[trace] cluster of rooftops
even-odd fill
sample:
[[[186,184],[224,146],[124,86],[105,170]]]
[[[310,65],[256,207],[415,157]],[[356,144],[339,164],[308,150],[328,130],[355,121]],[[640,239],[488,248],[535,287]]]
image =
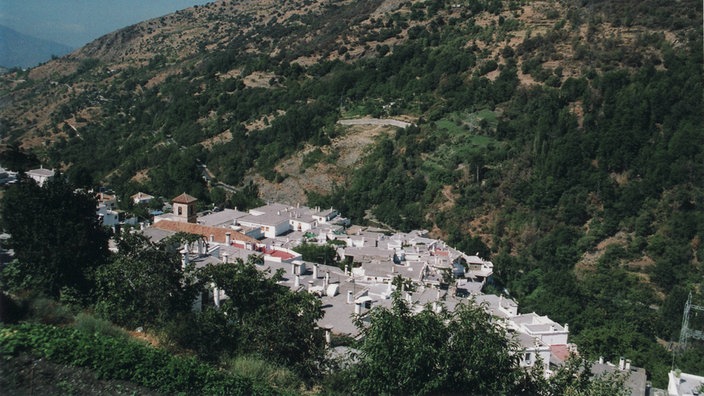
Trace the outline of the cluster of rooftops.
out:
[[[529,367],[542,363],[547,373],[563,364],[577,347],[569,342],[569,326],[532,312],[520,315],[516,301],[508,297],[482,293],[483,286],[492,282],[493,263],[476,254],[470,255],[453,248],[440,240],[429,237],[426,231],[420,230],[404,233],[354,225],[334,209],[272,203],[244,212],[232,208],[216,212],[195,213],[196,198],[184,193],[172,200],[173,212],[154,216],[153,223],[143,226],[141,231],[153,240],[158,241],[180,232],[199,235],[201,239],[179,247],[184,265],[191,263],[199,267],[247,260],[254,254],[261,270],[283,271],[282,285],[296,292],[308,292],[320,298],[324,316],[317,322],[329,341],[332,333],[358,337],[360,332],[353,319],[358,318],[364,323],[368,311],[375,307],[391,307],[393,293],[398,291],[415,313],[425,309],[453,311],[459,304],[477,304],[492,314],[518,344],[522,367]],[[335,246],[339,266],[307,262],[293,249],[304,243]],[[618,366],[598,361],[594,367],[602,372],[627,371],[635,395],[646,388],[645,370],[630,366],[630,361],[622,359]],[[213,287],[207,300],[199,300],[194,308],[199,309],[205,304],[219,306],[227,297],[222,290]],[[410,285],[407,290],[397,290],[398,283]],[[403,282],[394,282],[399,276]]]
[[[309,292],[321,299],[324,315],[317,325],[329,332],[357,337],[360,331],[354,324],[355,317],[365,318],[366,313],[375,306],[391,307],[391,294],[396,290],[394,279],[400,277],[409,288],[399,292],[415,312],[425,309],[453,311],[458,304],[479,304],[500,319],[522,348],[522,365],[531,366],[542,360],[546,370],[563,363],[575,347],[568,343],[569,325],[562,325],[536,313],[518,314],[518,304],[510,298],[481,293],[483,286],[492,281],[493,263],[476,254],[468,255],[449,246],[441,240],[431,238],[422,230],[402,233],[353,225],[335,209],[271,203],[245,212],[233,209],[203,214],[195,214],[196,199],[184,193],[172,200],[173,212],[156,216],[152,224],[141,231],[155,241],[182,232],[199,235],[200,239],[181,248],[183,262],[201,266],[246,260],[253,254],[260,257],[261,269],[284,270],[281,284],[297,292]],[[340,266],[307,262],[293,249],[303,243],[335,246]],[[218,306],[227,297],[221,290],[211,290],[212,301],[200,301]]]

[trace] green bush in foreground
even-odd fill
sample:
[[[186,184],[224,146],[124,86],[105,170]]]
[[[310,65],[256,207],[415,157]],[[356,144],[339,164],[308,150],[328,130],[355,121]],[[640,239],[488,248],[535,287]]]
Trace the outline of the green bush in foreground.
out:
[[[90,368],[99,379],[125,380],[169,394],[217,394],[240,395],[265,395],[282,393],[263,384],[254,384],[251,380],[219,371],[191,357],[181,357],[173,356],[168,352],[138,342],[121,340],[97,334],[89,335],[76,329],[26,323],[0,328],[0,355],[4,360],[25,352],[57,363]]]

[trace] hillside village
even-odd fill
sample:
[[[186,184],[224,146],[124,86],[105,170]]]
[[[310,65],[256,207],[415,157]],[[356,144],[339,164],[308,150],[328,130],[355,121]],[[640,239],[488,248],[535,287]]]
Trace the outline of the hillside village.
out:
[[[467,254],[429,236],[428,231],[394,232],[387,229],[355,225],[334,208],[311,207],[273,202],[245,211],[230,208],[197,211],[198,199],[185,192],[164,203],[161,210],[151,210],[147,221],[140,222],[137,217],[118,209],[116,193],[109,191],[96,193],[96,215],[102,225],[117,233],[122,231],[142,233],[154,242],[161,242],[177,234],[190,234],[196,239],[177,247],[184,268],[192,263],[196,268],[248,260],[254,255],[259,269],[266,272],[284,274],[279,284],[297,293],[309,293],[320,299],[324,315],[317,323],[335,356],[344,356],[348,347],[331,345],[334,337],[361,337],[357,321],[369,324],[367,314],[375,307],[391,308],[394,293],[405,300],[413,312],[418,313],[426,309],[452,312],[460,304],[477,304],[495,317],[520,348],[520,366],[526,368],[540,367],[547,377],[566,363],[572,354],[579,354],[578,347],[569,341],[569,323],[561,324],[535,312],[519,313],[518,303],[509,296],[483,293],[485,286],[493,284],[493,263],[477,254]],[[592,364],[592,372],[597,375],[608,373],[622,374],[632,395],[666,394],[673,395],[693,395],[704,382],[704,377],[670,371],[668,390],[651,389],[645,369],[633,366],[627,357],[622,357],[616,364],[600,359]],[[338,265],[305,261],[295,248],[303,244],[335,247]],[[219,307],[228,296],[212,284],[193,304],[193,310],[200,311],[206,306]],[[41,186],[56,174],[54,170],[39,168],[27,171],[25,176]],[[129,197],[133,205],[149,205],[157,197],[139,192]],[[17,183],[17,172],[1,169],[2,183],[8,185]]]
[[[141,384],[168,394],[220,394],[236,384],[240,394],[313,394],[460,394],[604,394],[621,394],[620,379],[606,392],[598,378],[624,378],[632,395],[693,395],[704,391],[704,371],[704,210],[702,121],[702,2],[607,2],[391,0],[325,1],[220,0],[114,31],[69,55],[30,69],[0,75],[0,148],[3,243],[0,288],[0,323],[11,300],[17,307],[12,323],[0,327],[0,390],[13,381],[25,394],[80,393],[68,388],[48,392],[32,387],[37,359],[82,367],[90,361],[96,373]],[[231,361],[253,359],[276,372],[286,369],[297,380],[283,385],[255,378],[244,381]],[[134,352],[144,337],[163,354]],[[67,183],[50,196],[55,169]],[[501,375],[495,356],[511,363]],[[207,371],[194,363],[193,356],[212,366]],[[84,236],[70,224],[80,217]],[[75,329],[88,323],[79,343]],[[115,343],[115,332],[130,333]],[[80,205],[61,205],[75,197]],[[144,247],[144,257],[129,256]],[[17,368],[5,374],[8,361]]]
[[[329,344],[334,336],[359,337],[359,329],[355,324],[355,317],[365,322],[366,314],[375,307],[391,308],[392,296],[396,292],[417,313],[425,309],[453,311],[459,304],[478,304],[492,314],[520,346],[520,366],[530,368],[540,365],[547,375],[566,363],[571,354],[578,354],[577,346],[569,342],[569,325],[556,322],[535,312],[519,313],[518,302],[507,296],[482,293],[484,286],[492,283],[493,263],[477,255],[458,251],[440,240],[430,238],[426,231],[420,230],[404,233],[354,225],[334,208],[309,207],[271,202],[245,212],[236,209],[196,212],[197,199],[185,193],[171,199],[171,213],[156,214],[151,221],[141,223],[131,232],[141,232],[154,241],[161,241],[178,233],[197,235],[197,240],[178,247],[184,265],[195,264],[196,268],[246,260],[253,254],[261,271],[284,273],[280,284],[295,292],[310,293],[320,298],[325,315],[317,322]],[[634,395],[645,395],[649,388],[645,370],[632,366],[629,359],[621,358],[617,365],[601,359],[591,367],[595,374],[614,373],[626,374],[626,383]],[[333,244],[341,267],[304,261],[294,249],[303,243],[319,245]],[[218,307],[228,296],[216,287],[212,287],[192,305],[196,311],[207,305]],[[138,193],[132,199],[152,199],[151,195]],[[334,353],[343,356],[346,347],[333,347]],[[107,205],[103,201],[99,206],[99,212]]]

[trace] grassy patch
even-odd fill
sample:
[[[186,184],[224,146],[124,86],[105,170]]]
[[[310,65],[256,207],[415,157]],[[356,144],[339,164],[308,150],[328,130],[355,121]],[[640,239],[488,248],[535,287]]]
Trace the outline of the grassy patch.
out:
[[[253,356],[239,356],[228,361],[227,366],[228,370],[234,375],[240,376],[248,379],[255,383],[264,383],[279,388],[292,390],[296,390],[302,387],[302,381],[289,369],[272,364],[260,358]]]
[[[438,147],[432,161],[444,166],[454,166],[465,161],[469,157],[480,154],[484,151],[502,147],[502,143],[488,135],[494,131],[498,122],[496,113],[489,110],[482,110],[472,113],[451,113],[446,117],[435,122],[436,133],[442,141],[446,142]]]

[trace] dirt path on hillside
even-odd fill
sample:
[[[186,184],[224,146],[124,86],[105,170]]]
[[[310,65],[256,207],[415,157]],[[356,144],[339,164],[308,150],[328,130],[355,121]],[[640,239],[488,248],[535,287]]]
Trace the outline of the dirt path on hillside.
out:
[[[355,119],[350,119],[340,120],[336,123],[347,126],[360,125],[387,126],[393,126],[402,128],[406,128],[412,125],[411,123],[399,120],[391,119],[365,118],[359,118]]]

